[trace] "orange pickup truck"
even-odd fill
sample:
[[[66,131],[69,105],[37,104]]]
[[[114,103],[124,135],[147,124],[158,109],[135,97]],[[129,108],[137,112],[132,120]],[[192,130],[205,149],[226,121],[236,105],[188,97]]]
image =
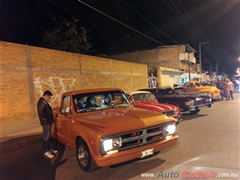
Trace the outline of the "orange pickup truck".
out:
[[[175,131],[176,129],[176,123],[174,118],[155,112],[134,107],[121,89],[115,88],[104,88],[102,89],[95,89],[72,91],[66,92],[62,95],[60,105],[53,110],[53,114],[55,118],[52,128],[52,136],[62,143],[76,152],[76,157],[80,168],[84,171],[92,171],[100,167],[108,166],[124,162],[135,159],[142,158],[153,155],[160,151],[173,146],[177,144],[179,138]],[[79,99],[81,99],[81,107],[78,106]]]
[[[190,82],[186,82],[183,86],[184,89],[188,92],[210,92],[212,97],[212,99],[217,100],[221,99],[220,91],[217,87],[213,86],[203,86],[197,81],[188,81]]]

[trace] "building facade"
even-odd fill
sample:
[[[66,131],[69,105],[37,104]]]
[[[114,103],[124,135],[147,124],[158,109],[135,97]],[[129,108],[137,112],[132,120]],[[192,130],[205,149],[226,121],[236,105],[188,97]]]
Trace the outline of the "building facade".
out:
[[[199,68],[199,64],[196,63],[196,59],[194,55],[195,51],[191,46],[187,44],[181,45],[159,46],[154,49],[124,53],[108,56],[114,59],[137,63],[146,64],[149,69],[156,69],[156,76],[158,83],[158,87],[165,86],[172,86],[175,84],[182,85],[186,82],[192,79],[202,79],[202,75],[198,72],[200,72]],[[149,73],[149,79],[153,79],[153,74]]]

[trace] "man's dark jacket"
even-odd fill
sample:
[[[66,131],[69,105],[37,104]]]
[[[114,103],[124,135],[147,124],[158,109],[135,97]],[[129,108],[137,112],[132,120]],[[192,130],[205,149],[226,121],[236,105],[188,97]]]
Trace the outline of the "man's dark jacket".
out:
[[[38,102],[37,104],[37,108],[38,114],[40,121],[41,125],[45,125],[52,124],[54,122],[53,118],[52,109],[51,107],[46,100],[42,97],[41,97]]]

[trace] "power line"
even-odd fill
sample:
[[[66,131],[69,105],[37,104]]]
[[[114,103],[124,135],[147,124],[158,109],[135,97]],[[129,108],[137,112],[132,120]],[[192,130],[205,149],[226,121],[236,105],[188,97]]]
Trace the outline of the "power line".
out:
[[[118,36],[117,36],[114,34],[102,28],[91,22],[90,22],[87,20],[74,13],[73,13],[65,8],[64,8],[61,6],[57,4],[52,2],[52,1],[49,0],[49,2],[58,7],[71,14],[90,24],[96,27],[109,34],[125,42],[138,48],[140,48],[140,47],[134,44],[129,42],[130,41],[127,41],[124,39]]]
[[[126,4],[140,16],[151,25],[161,33],[170,39],[174,42],[178,44],[178,45],[181,43],[179,43],[170,37],[158,28],[147,19],[137,11],[130,5],[124,0],[123,0],[125,4]]]
[[[203,41],[209,41],[207,39],[202,33],[195,23],[187,12],[186,10],[179,0],[178,1],[179,3],[182,8],[185,12],[188,17],[191,21],[195,27],[200,33],[203,38],[202,42]]]
[[[122,25],[138,33],[139,34],[140,34],[145,37],[159,44],[164,45],[166,45],[150,37],[135,29],[127,25],[112,17],[93,7],[86,3],[80,0],[77,1],[79,2],[98,12],[103,15],[109,18]]]
[[[207,59],[203,53],[202,52],[203,57],[204,57],[206,62],[214,69],[216,69]]]
[[[39,32],[39,27],[29,22],[14,15],[3,11],[1,12],[5,13],[10,19],[14,19],[13,18],[26,24],[35,28],[38,32],[38,33],[42,35],[43,34],[40,30]]]
[[[193,35],[198,39],[200,38],[198,37],[197,36],[195,33],[194,34],[190,28],[189,30],[189,28],[181,19],[180,17],[179,19],[179,17],[173,10],[165,1],[165,0],[163,0],[163,1],[168,7],[172,12],[182,23],[190,32],[192,32]],[[175,4],[174,6],[176,7]],[[179,11],[178,8],[177,10]],[[174,4],[174,3],[173,2],[173,4]],[[190,25],[190,27],[191,27],[191,26]]]
[[[133,11],[134,9],[134,13],[135,12],[146,21],[152,26],[164,35],[179,45],[181,44],[179,43],[173,39],[163,32],[152,23],[148,20],[142,15],[137,11],[130,5],[124,0],[123,0],[125,4],[127,4]],[[169,55],[167,51],[167,58],[165,59],[169,60],[170,59],[168,55]]]
[[[200,33],[200,34],[199,36],[198,33],[191,25],[191,23],[190,25],[186,19],[178,9],[172,1],[171,2],[181,15],[184,19],[190,26],[194,31],[194,33],[197,33],[197,37],[198,36],[201,38],[198,40],[204,39],[202,40],[206,39],[205,37],[200,30],[196,25],[195,23],[189,15],[183,6],[180,2],[179,0],[178,1],[182,8],[185,12],[195,27]],[[212,53],[216,56],[214,57],[217,57],[211,45],[210,43],[210,46],[210,50],[209,49],[209,48],[207,48],[209,51],[210,53],[210,51],[211,49]]]
[[[201,30],[198,28],[196,24],[192,19],[184,7],[179,0],[178,1],[180,5],[187,15],[193,24],[197,29],[200,33],[203,38],[203,41],[208,41],[206,37],[202,34]],[[208,48],[209,52],[212,51],[212,52],[216,58],[217,59],[218,59],[215,52],[212,47],[210,43],[209,42],[210,47],[210,51],[208,47],[207,45],[207,50]]]

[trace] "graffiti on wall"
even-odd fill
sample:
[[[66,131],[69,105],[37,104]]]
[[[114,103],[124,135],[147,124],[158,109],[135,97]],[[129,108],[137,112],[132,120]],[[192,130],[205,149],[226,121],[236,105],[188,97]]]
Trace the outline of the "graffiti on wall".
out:
[[[43,95],[44,91],[49,90],[53,93],[53,97],[51,99],[51,103],[59,103],[60,101],[61,96],[65,91],[72,90],[74,86],[76,79],[72,78],[50,77],[52,76],[50,76],[47,80],[40,77],[37,77],[34,81],[34,87],[37,93],[41,96]]]

